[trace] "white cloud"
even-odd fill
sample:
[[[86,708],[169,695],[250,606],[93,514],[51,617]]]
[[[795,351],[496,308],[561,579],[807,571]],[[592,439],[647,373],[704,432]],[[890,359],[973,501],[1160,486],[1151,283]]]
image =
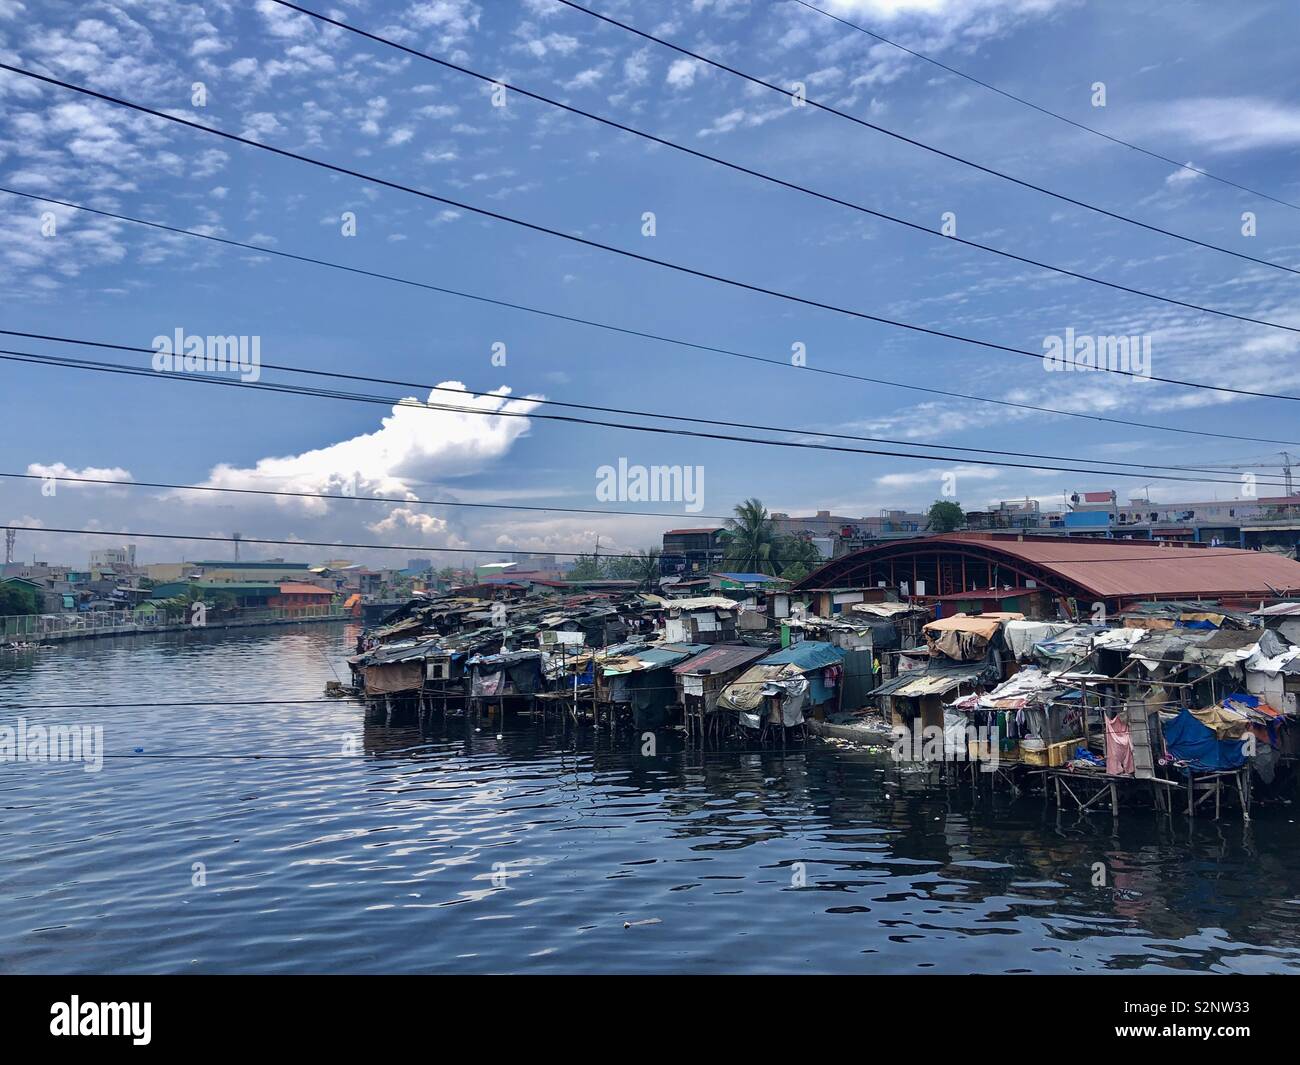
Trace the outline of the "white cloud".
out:
[[[624,60],[623,70],[625,81],[634,86],[639,86],[645,84],[649,76],[649,66],[650,54],[648,46],[631,55]]]
[[[129,482],[134,479],[129,471],[120,467],[86,467],[80,470],[67,466],[63,461],[50,464],[30,463],[25,471],[30,475],[60,479],[67,478],[83,478],[95,480],[108,480],[118,482]],[[86,486],[76,485],[76,487],[92,487]]]
[[[1289,148],[1300,145],[1300,106],[1284,104],[1258,97],[1206,97],[1180,100],[1169,104],[1149,105],[1140,109],[1129,125],[1150,135],[1155,132],[1182,138],[1209,151],[1224,154],[1262,149]]]
[[[451,381],[430,392],[427,403],[412,398],[395,405],[378,430],[295,455],[263,458],[249,469],[223,464],[214,467],[204,484],[216,487],[267,488],[364,495],[395,495],[404,493],[407,480],[429,481],[474,473],[503,457],[531,425],[525,415],[538,406],[533,398],[511,398],[507,387],[485,396],[470,396],[462,383]],[[293,502],[317,513],[328,508],[326,500]]]
[[[892,488],[906,488],[927,485],[934,485],[936,491],[940,490],[946,476],[951,475],[956,476],[959,485],[962,480],[995,480],[1004,475],[1004,471],[996,467],[955,465],[950,467],[932,467],[909,470],[905,472],[886,474],[875,478],[875,483],[881,487]]]
[[[572,91],[590,88],[596,85],[603,77],[606,71],[606,67],[592,67],[581,71],[566,83],[565,88]]]
[[[672,88],[678,90],[686,89],[693,85],[701,64],[697,60],[683,58],[673,61],[668,70],[665,80],[666,84]]]

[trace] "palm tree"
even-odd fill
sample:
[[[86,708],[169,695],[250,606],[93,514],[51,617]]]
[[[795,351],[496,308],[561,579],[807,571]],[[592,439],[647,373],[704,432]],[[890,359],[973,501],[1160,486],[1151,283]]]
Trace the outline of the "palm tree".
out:
[[[635,557],[629,560],[632,565],[632,579],[639,580],[641,589],[649,591],[657,587],[661,574],[660,556],[662,551],[657,548],[641,549]]]
[[[796,536],[779,537],[776,554],[780,562],[780,577],[794,581],[800,579],[817,568],[823,561],[819,551],[809,538]]]
[[[725,544],[723,563],[734,571],[777,575],[773,559],[780,556],[775,549],[779,541],[774,524],[760,500],[751,498],[734,507],[735,517],[729,519],[722,534]]]

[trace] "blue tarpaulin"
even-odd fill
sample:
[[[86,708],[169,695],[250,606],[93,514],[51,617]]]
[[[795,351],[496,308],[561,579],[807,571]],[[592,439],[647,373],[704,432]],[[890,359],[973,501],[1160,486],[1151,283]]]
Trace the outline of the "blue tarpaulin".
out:
[[[792,664],[810,677],[810,702],[816,705],[831,699],[835,694],[834,689],[828,689],[823,682],[821,671],[831,666],[842,665],[846,653],[838,647],[828,642],[805,640],[776,652],[758,661],[758,665],[773,665]]]
[[[1219,740],[1212,729],[1200,721],[1186,709],[1181,709],[1174,720],[1163,727],[1165,743],[1170,754],[1197,769],[1208,770],[1230,770],[1240,768],[1245,762],[1242,740]]]

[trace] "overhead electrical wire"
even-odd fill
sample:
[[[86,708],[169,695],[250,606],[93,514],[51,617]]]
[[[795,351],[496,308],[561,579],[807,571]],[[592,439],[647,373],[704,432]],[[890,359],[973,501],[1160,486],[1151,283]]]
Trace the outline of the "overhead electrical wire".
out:
[[[392,406],[404,406],[408,409],[470,414],[485,417],[509,417],[591,425],[646,433],[757,444],[772,447],[792,448],[965,464],[1084,474],[1095,477],[1109,477],[1139,480],[1164,480],[1238,485],[1239,481],[1145,472],[1166,467],[1138,465],[1143,472],[1063,465],[1073,459],[1040,463],[1017,463],[1003,458],[981,459],[966,455],[940,455],[808,442],[788,441],[591,419],[568,415],[496,410],[421,401],[412,404],[407,397],[378,396],[286,384],[220,378],[198,373],[165,373],[127,365],[0,349],[0,360],[141,377],[152,380],[188,382]],[[1016,452],[988,449],[970,449],[985,454],[1025,457]],[[292,372],[357,379],[355,375],[339,375],[313,369]],[[505,398],[493,393],[472,393],[466,390],[465,394]],[[711,424],[725,424],[702,419],[683,419]],[[786,431],[771,426],[768,431]]]
[[[591,557],[592,551],[561,551],[504,547],[498,544],[490,547],[446,547],[428,544],[375,544],[279,539],[261,537],[200,535],[144,532],[120,530],[78,529],[43,526],[35,529],[29,526],[0,525],[0,530],[32,533],[112,537],[116,539],[148,539],[250,544],[331,549],[441,552],[457,554],[483,555],[519,554],[552,557]],[[1129,557],[1125,562],[1167,561],[1179,551],[1195,551],[1203,548],[1170,545],[1156,548],[1154,555]],[[1040,564],[1064,560],[1072,565],[1113,564],[1107,559],[1039,559]],[[599,559],[616,558],[642,560],[644,556],[638,554],[600,551]],[[764,562],[807,562],[803,559],[771,557]],[[1023,530],[1001,530],[1013,533]],[[829,559],[826,564],[841,559]]]
[[[549,507],[534,505],[471,502],[378,495],[355,495],[284,490],[237,488],[134,480],[128,481],[57,474],[45,475],[0,471],[0,479],[49,480],[79,484],[91,484],[122,488],[127,487],[276,497],[400,504],[406,506],[434,506],[548,513],[566,513],[623,517],[661,517],[679,519],[727,520],[735,515],[717,515],[692,512],[657,512],[614,510],[597,508]]]
[[[894,319],[767,287],[636,252],[457,200],[245,137],[52,77],[0,62],[0,68],[49,84],[283,157],[303,162],[331,172],[343,174],[438,203],[630,259],[749,292],[947,340],[1031,358],[1046,363],[1050,361],[1045,354]],[[1300,400],[1300,396],[1288,396],[1187,381],[1098,364],[1094,370],[1125,377],[1249,396]]]
[[[1002,455],[1059,462],[1080,461],[1077,457],[943,444],[934,442],[870,436],[737,421],[583,403],[529,396],[516,398],[541,405],[569,408],[606,414],[626,415],[695,424],[781,433],[817,438],[836,439],[916,448],[927,447],[950,452]],[[372,384],[392,385],[478,398],[500,398],[502,393],[414,381],[331,371],[260,360],[259,367],[289,373]],[[9,335],[49,342],[63,343],[154,356],[157,349],[57,335],[0,329],[0,335]],[[1182,470],[1206,473],[1218,472],[1215,467],[1126,462],[1118,460],[1103,460],[1106,465],[1147,470]],[[0,349],[3,354],[37,356],[41,354]],[[489,417],[497,412],[466,409]]]
[[[29,526],[0,525],[1,530],[31,533],[96,536],[107,536],[119,539],[147,539],[249,544],[303,548],[326,548],[331,549],[441,552],[463,555],[496,555],[512,554],[561,558],[582,558],[591,556],[594,551],[559,551],[497,545],[480,547],[446,547],[428,544],[401,545],[314,541],[242,536],[237,539],[232,536],[199,535],[64,528],[44,526],[35,529]],[[627,552],[598,551],[598,558],[603,559],[617,558],[641,561],[645,556]],[[764,562],[807,562],[806,559],[771,557]]]
[[[960,164],[1102,216],[1198,247],[1300,276],[1300,269],[1237,251],[1154,225],[1042,186],[911,137],[830,105],[819,102],[810,96],[802,96],[806,105]],[[795,98],[795,92],[727,64],[691,50],[571,0],[555,0],[561,4],[699,62],[790,98]]]
[[[1159,294],[1033,259],[1010,251],[941,232],[921,224],[868,207],[687,146],[668,138],[655,135],[630,125],[561,101],[433,55],[286,0],[270,0],[283,7],[372,41],[506,90],[649,141],[782,187],[926,234],[943,241],[950,241],[1057,274],[1103,286],[1114,290],[1195,311],[1265,327],[1300,333],[1300,327],[1262,319]]]
[[[1195,174],[1294,210],[1300,210],[1300,205],[1248,186],[1163,154],[1071,118],[997,86],[889,38],[858,23],[817,6],[805,0],[792,0],[797,4],[856,31],[864,34],[947,72],[1040,113],[1115,144]]]
[[[934,395],[1098,422],[1201,437],[1258,443],[1274,443],[1300,446],[1300,441],[1274,438],[1262,438],[1141,422],[929,387],[805,364],[797,367],[788,359],[778,359],[636,329],[441,286],[404,277],[276,249],[92,207],[74,202],[0,186],[0,192],[34,201],[58,205],[95,215],[266,255],[328,268],[561,321],[703,352],[797,370]],[[16,331],[0,330],[0,334],[27,335]]]
[[[582,508],[422,499],[411,497],[315,492],[297,490],[240,488],[151,481],[114,479],[58,474],[22,473],[0,470],[0,479],[98,485],[116,488],[152,489],[293,499],[331,500],[419,506],[520,511],[539,513],[568,513],[617,517],[660,517],[678,519],[727,521],[735,516],[684,512],[658,512],[611,510],[607,508]],[[1266,486],[1284,487],[1281,483],[1265,482]],[[1244,467],[1219,467],[1219,471]]]

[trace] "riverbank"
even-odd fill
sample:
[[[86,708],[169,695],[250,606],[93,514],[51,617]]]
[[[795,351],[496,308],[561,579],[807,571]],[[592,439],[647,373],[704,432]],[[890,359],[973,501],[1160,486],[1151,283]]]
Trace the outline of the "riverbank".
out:
[[[161,623],[139,620],[115,620],[97,624],[74,617],[62,624],[41,624],[55,620],[48,616],[34,615],[29,618],[4,618],[4,622],[26,622],[22,625],[0,627],[0,649],[26,649],[75,641],[134,635],[147,635],[198,630],[214,631],[288,625],[351,622],[356,620],[351,613],[339,610],[313,614],[294,612],[260,612],[255,616],[244,616],[226,619],[205,619],[202,625],[188,622]]]

